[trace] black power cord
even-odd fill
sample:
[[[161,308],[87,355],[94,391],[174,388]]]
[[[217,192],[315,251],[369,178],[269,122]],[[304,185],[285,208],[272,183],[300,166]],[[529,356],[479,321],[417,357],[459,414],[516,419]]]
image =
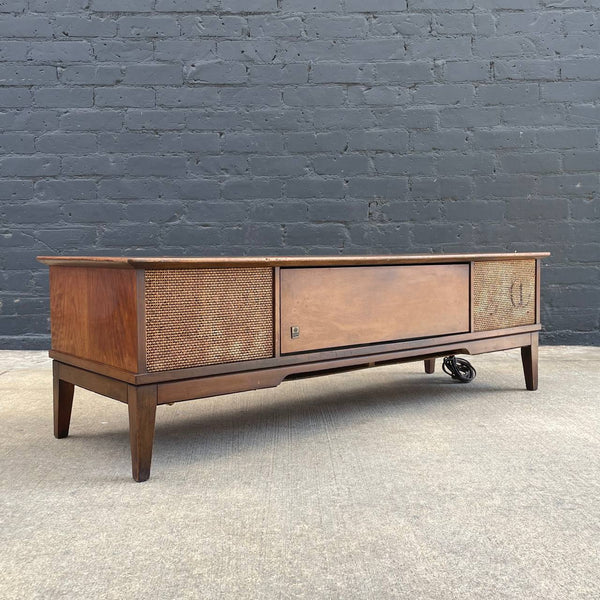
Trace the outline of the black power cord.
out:
[[[469,383],[476,377],[476,369],[465,359],[457,358],[453,355],[444,357],[442,367],[444,372],[449,375],[455,380],[461,383]]]

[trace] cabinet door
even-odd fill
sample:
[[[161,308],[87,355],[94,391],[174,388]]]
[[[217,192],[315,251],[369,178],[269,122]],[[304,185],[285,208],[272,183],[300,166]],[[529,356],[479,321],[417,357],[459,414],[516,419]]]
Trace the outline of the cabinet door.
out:
[[[465,332],[469,330],[470,322],[469,308],[470,292],[468,264],[370,266],[318,268],[281,268],[281,353],[287,353],[401,340]]]

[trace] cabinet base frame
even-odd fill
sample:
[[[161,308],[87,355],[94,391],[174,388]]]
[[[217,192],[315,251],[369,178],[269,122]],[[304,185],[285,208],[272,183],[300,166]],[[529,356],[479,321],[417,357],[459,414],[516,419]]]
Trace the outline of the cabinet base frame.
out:
[[[149,479],[155,426],[156,407],[161,404],[171,404],[175,402],[277,386],[285,379],[338,372],[381,365],[424,360],[426,373],[434,372],[435,358],[451,354],[478,354],[520,347],[526,386],[528,390],[537,390],[538,364],[538,331],[477,339],[468,339],[445,344],[310,362],[286,364],[268,368],[166,381],[138,385],[63,362],[55,358],[53,365],[54,434],[58,439],[68,436],[73,398],[74,386],[81,387],[128,404],[130,440],[133,478],[139,482]]]

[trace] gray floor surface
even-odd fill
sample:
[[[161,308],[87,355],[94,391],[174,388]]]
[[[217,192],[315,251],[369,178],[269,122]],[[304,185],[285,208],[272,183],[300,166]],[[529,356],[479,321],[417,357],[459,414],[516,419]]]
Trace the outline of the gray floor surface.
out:
[[[52,438],[51,371],[44,352],[0,352],[0,599],[290,599],[600,599],[600,348],[541,347],[539,391],[525,392],[518,350],[471,357],[479,373],[472,385],[455,384],[438,367],[434,375],[426,375],[420,362],[284,383],[277,388],[159,407],[151,480],[139,485],[131,480],[126,406],[77,388],[69,439]]]

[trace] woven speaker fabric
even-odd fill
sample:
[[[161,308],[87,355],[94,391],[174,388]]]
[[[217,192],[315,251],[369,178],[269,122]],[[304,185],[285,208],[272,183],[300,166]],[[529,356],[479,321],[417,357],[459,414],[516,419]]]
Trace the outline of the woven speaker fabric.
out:
[[[535,323],[535,289],[536,265],[535,260],[507,260],[505,261],[477,261],[473,263],[473,307],[474,331],[484,331],[526,325]]]
[[[271,268],[233,268],[221,268],[146,270],[145,275],[146,358],[148,371],[158,371],[273,357],[273,335],[273,272]]]

